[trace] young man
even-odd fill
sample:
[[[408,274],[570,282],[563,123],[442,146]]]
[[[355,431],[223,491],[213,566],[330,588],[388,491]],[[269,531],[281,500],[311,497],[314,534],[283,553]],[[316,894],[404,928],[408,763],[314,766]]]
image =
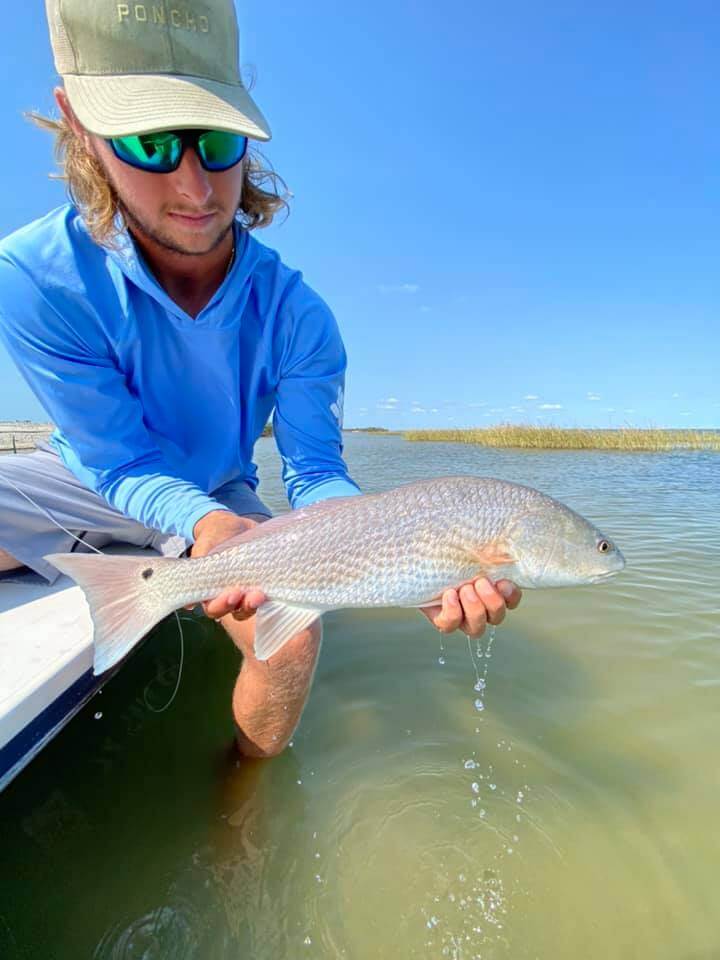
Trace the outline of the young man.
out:
[[[53,125],[73,202],[16,232],[0,244],[0,337],[57,428],[51,442],[30,455],[0,459],[0,572],[26,565],[52,581],[57,574],[42,555],[74,549],[75,543],[42,512],[99,546],[118,539],[179,557],[189,544],[194,558],[271,515],[257,495],[252,448],[271,412],[290,503],[295,508],[329,497],[359,493],[342,460],[341,414],[345,353],[333,316],[320,298],[249,231],[270,222],[283,200],[261,188],[268,175],[247,153],[248,139],[269,140],[269,126],[239,81],[237,27],[232,0],[193,0],[187,5],[117,3],[113,0],[46,0],[52,45],[64,86],[54,92],[62,119]],[[265,597],[232,589],[204,605],[208,616],[219,619],[245,656],[232,701],[240,748],[245,754],[266,756],[282,751],[297,724],[309,690],[322,635],[319,622],[300,633],[266,664],[252,656],[253,614]],[[498,623],[521,596],[513,584],[478,581],[447,592],[441,605],[425,613],[438,629],[479,635],[487,622]],[[26,501],[17,490],[25,490],[43,510]]]

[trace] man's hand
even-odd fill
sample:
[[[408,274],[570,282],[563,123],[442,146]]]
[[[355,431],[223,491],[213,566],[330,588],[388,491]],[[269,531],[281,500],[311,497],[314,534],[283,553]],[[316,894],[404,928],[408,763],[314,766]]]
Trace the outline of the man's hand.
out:
[[[204,556],[217,546],[232,537],[245,532],[257,525],[257,521],[242,517],[228,511],[219,510],[208,513],[196,523],[193,532],[195,540],[190,553],[191,558],[198,558]],[[235,620],[245,620],[254,615],[257,609],[267,599],[260,590],[250,590],[245,593],[237,588],[229,588],[213,599],[202,604],[205,614],[209,617],[217,620],[231,612]]]
[[[481,636],[487,624],[496,625],[502,622],[508,609],[515,609],[520,602],[522,595],[521,590],[509,580],[500,580],[494,585],[484,576],[472,582],[464,584],[457,589],[448,589],[443,593],[441,605],[421,608],[421,611],[441,633],[450,633],[459,628],[469,637],[476,638]]]

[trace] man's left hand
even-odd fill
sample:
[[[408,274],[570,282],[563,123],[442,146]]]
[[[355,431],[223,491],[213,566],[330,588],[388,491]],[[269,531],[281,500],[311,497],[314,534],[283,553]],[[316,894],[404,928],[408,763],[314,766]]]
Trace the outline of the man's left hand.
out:
[[[486,577],[481,577],[456,589],[447,589],[442,596],[442,603],[436,606],[421,608],[421,611],[434,626],[442,633],[450,633],[460,628],[468,637],[475,638],[480,637],[488,624],[497,625],[502,622],[508,609],[515,609],[520,602],[522,595],[521,589],[508,580],[500,580],[494,586]]]

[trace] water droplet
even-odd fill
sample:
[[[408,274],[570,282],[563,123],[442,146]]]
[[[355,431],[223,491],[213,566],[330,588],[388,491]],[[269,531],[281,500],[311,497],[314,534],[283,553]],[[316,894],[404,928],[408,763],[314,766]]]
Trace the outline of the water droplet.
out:
[[[303,942],[306,945],[311,945],[312,943],[312,941],[310,937],[308,936],[307,935]]]
[[[318,832],[313,832],[313,839],[317,839],[318,834],[316,833]]]
[[[292,748],[294,745],[294,741],[291,740],[288,744],[288,747]]]
[[[101,719],[103,715],[101,711],[99,711],[94,714],[94,719],[97,720]]]
[[[471,785],[471,788],[474,794],[479,794],[480,790],[480,786],[477,782],[473,782]]]
[[[480,817],[483,818],[486,816],[486,811],[483,807],[483,809],[480,809],[479,814]]]
[[[512,838],[515,843],[519,842],[519,838],[518,835],[513,835],[513,837]]]
[[[464,762],[464,768],[467,769],[475,769],[477,765],[474,760],[470,759],[469,759]]]
[[[314,855],[315,859],[320,859],[320,855],[321,856],[319,852],[316,852]]]
[[[516,801],[519,805],[523,802],[524,796],[523,792],[519,790],[517,794]]]
[[[506,847],[508,855],[513,853],[513,849],[512,847],[508,847],[507,849]]]
[[[322,877],[319,875],[315,875],[315,879],[318,883],[322,883]]]
[[[445,665],[446,661],[444,657],[443,656],[439,656],[441,657],[438,657],[438,664],[442,666]]]
[[[477,698],[474,702],[474,706],[477,711],[480,712],[484,710],[484,705],[483,701],[479,698]]]
[[[495,783],[490,783],[489,786],[490,789],[494,791],[497,788]]]
[[[464,882],[465,882],[465,875],[461,873],[461,874],[458,875],[458,879],[461,883]]]
[[[296,783],[299,785],[302,785],[302,779],[297,779]]]
[[[486,681],[480,678],[479,678],[474,686],[474,691],[479,692],[486,688]]]
[[[436,926],[439,922],[437,918],[433,915],[429,919],[426,924],[426,926],[430,929],[431,929]]]

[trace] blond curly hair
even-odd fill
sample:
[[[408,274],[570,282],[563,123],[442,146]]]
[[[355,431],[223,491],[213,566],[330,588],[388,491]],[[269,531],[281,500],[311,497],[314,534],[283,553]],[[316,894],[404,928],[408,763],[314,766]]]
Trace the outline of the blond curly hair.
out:
[[[28,117],[38,126],[53,133],[55,137],[55,157],[61,172],[53,176],[66,182],[70,198],[81,214],[93,239],[100,245],[111,248],[116,245],[119,233],[126,228],[118,196],[100,164],[77,135],[64,117],[53,119],[31,112]],[[289,212],[288,200],[290,195],[284,180],[269,167],[259,153],[249,150],[245,162],[241,200],[236,217],[246,230],[268,227],[281,209]],[[264,189],[269,184],[271,189]]]

